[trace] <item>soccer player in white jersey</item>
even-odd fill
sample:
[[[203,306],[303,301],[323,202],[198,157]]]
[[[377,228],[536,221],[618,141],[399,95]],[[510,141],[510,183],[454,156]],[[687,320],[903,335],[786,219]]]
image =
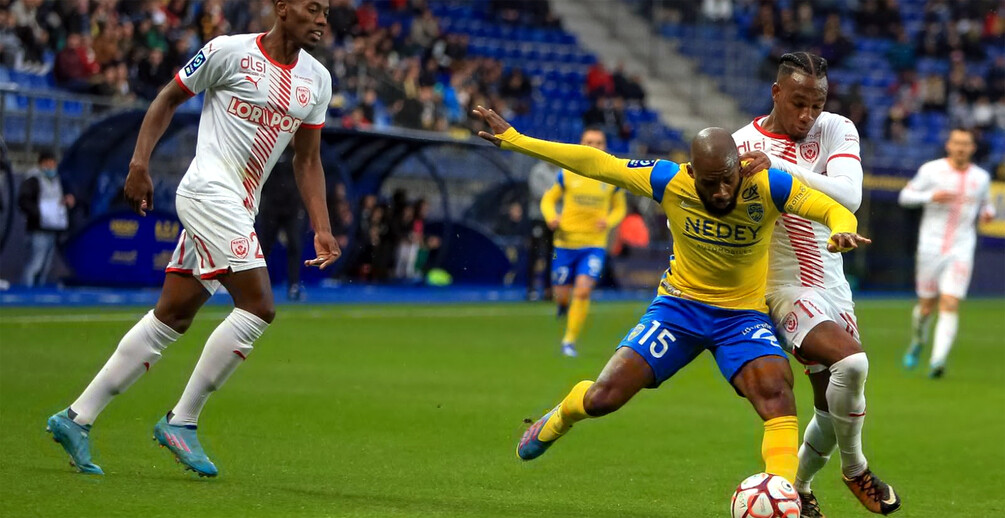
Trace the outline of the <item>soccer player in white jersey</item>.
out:
[[[152,150],[168,126],[177,107],[193,95],[205,91],[195,157],[177,189],[176,209],[184,228],[169,266],[158,303],[120,341],[115,352],[80,396],[64,410],[48,418],[48,428],[82,473],[103,473],[91,460],[89,438],[92,423],[114,396],[124,391],[158,361],[163,350],[187,330],[197,312],[221,283],[233,299],[235,308],[210,336],[179,402],[154,426],[154,438],[199,476],[215,476],[219,471],[202,450],[196,434],[196,422],[206,401],[247,357],[276,314],[265,261],[260,251],[253,225],[262,188],[278,158],[292,139],[294,174],[314,229],[316,258],[306,264],[325,269],[341,255],[330,229],[325,198],[325,184],[320,155],[320,136],[331,95],[331,74],[304,49],[312,49],[321,39],[327,24],[328,2],[319,0],[274,0],[275,23],[268,33],[222,36],[209,41],[160,92],[147,111],[138,136],[124,188],[126,199],[141,216],[153,208],[153,190],[149,167]]]
[[[916,258],[916,289],[919,300],[913,311],[912,341],[904,360],[905,368],[916,368],[923,345],[928,341],[928,328],[938,301],[939,310],[930,362],[930,378],[939,378],[943,375],[947,358],[957,333],[959,301],[966,295],[970,282],[977,238],[975,221],[988,222],[994,217],[994,209],[990,202],[990,174],[970,161],[976,147],[973,136],[968,130],[956,129],[951,131],[945,146],[948,157],[924,163],[899,196],[900,205],[907,207],[923,207]]]
[[[828,252],[826,247],[829,231],[826,227],[788,213],[780,218],[772,236],[766,298],[779,335],[806,367],[814,393],[815,414],[806,429],[799,453],[800,462],[795,484],[803,503],[802,517],[823,517],[810,485],[813,477],[825,464],[836,447],[841,454],[843,481],[868,510],[884,515],[899,510],[901,502],[893,488],[873,474],[862,451],[861,432],[866,411],[865,388],[869,362],[861,344],[850,287],[844,275],[842,255]],[[845,117],[823,111],[828,89],[825,60],[808,52],[783,54],[772,90],[773,108],[769,115],[757,118],[733,134],[743,161],[748,159],[744,172],[749,174],[770,166],[785,170],[812,188],[824,193],[854,212],[862,201],[862,171],[857,128]]]

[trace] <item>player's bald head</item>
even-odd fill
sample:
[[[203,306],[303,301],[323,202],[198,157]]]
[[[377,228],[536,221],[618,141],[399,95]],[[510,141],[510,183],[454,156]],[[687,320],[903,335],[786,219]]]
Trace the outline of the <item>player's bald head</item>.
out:
[[[705,172],[731,170],[738,166],[738,154],[736,145],[730,132],[722,128],[716,127],[702,129],[693,140],[691,146],[692,164],[696,173]]]

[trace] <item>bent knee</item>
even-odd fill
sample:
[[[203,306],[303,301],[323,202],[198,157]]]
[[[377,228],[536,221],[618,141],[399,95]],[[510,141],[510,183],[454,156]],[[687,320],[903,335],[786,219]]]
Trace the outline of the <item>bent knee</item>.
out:
[[[627,400],[623,393],[615,387],[598,382],[593,384],[587,392],[584,399],[584,407],[586,411],[590,416],[597,417],[611,413],[619,409]]]
[[[582,300],[589,299],[592,291],[590,288],[576,288],[573,292],[573,297]]]
[[[167,308],[156,307],[154,311],[154,317],[159,321],[173,330],[180,334],[184,334],[190,327],[194,319],[195,314],[188,311],[179,311]]]
[[[843,383],[854,385],[864,384],[868,376],[869,364],[868,358],[865,352],[861,352],[847,356],[839,361],[834,363],[830,368],[832,382]]]
[[[959,300],[953,297],[942,297],[939,301],[939,308],[940,312],[957,312],[959,305]]]
[[[266,323],[271,324],[276,316],[276,310],[274,304],[262,302],[263,303],[252,304],[247,306],[237,306],[241,309],[254,315]]]

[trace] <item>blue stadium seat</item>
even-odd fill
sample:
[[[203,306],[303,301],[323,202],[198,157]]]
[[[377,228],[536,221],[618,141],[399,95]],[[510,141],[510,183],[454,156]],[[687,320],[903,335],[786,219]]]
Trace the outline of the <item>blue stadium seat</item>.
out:
[[[7,142],[11,144],[23,144],[27,142],[27,121],[25,115],[7,113],[4,117],[3,121],[4,137]]]

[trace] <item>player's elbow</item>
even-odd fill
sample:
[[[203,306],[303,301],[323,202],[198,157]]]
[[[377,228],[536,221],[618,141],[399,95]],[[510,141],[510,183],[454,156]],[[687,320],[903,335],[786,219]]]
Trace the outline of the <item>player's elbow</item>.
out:
[[[863,197],[861,190],[857,192],[851,193],[845,197],[845,199],[840,201],[847,209],[853,213],[857,212],[861,206]]]

